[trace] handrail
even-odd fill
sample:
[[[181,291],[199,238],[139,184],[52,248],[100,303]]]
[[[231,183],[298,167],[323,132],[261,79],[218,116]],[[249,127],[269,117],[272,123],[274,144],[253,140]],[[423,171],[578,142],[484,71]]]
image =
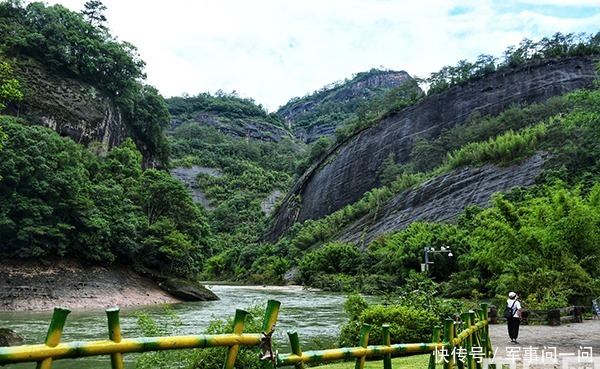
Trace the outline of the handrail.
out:
[[[38,362],[37,369],[47,369],[51,368],[53,360],[92,356],[111,355],[111,368],[116,369],[124,368],[122,353],[170,350],[179,349],[217,347],[226,346],[230,347],[223,369],[233,369],[239,346],[259,346],[265,339],[265,335],[260,333],[243,334],[243,323],[247,312],[240,310],[236,310],[233,334],[193,335],[162,337],[148,337],[128,339],[122,339],[118,317],[119,309],[115,308],[107,309],[109,332],[109,339],[105,340],[82,342],[59,343],[63,328],[70,309],[57,307],[54,311],[46,339],[44,344],[18,346],[12,347],[0,347],[0,365],[12,363],[29,362]],[[280,302],[269,299],[263,322],[263,330],[272,332],[279,310]]]
[[[450,319],[444,320],[444,341],[440,343],[441,328],[435,326],[432,343],[407,343],[390,345],[389,330],[389,325],[383,325],[383,344],[379,345],[341,348],[325,350],[317,350],[302,352],[296,330],[288,332],[292,353],[284,354],[278,354],[276,358],[276,366],[294,366],[298,369],[303,369],[306,363],[322,363],[342,359],[357,358],[355,369],[364,369],[364,358],[382,356],[384,360],[384,369],[391,369],[390,355],[406,355],[431,353],[430,367],[435,367],[436,354],[441,350],[449,354],[449,358],[444,364],[445,369],[450,368],[454,365],[456,353],[455,348],[460,347],[467,349],[465,359],[469,364],[468,368],[481,368],[481,363],[479,359],[492,357],[492,350],[488,326],[488,304],[481,304],[481,308],[477,312],[471,311],[461,315],[461,320],[466,326],[460,333],[456,334],[456,329],[459,324]],[[364,324],[361,333],[361,343],[368,341],[368,334],[371,328],[369,324]],[[472,347],[481,347],[480,356],[475,356]],[[474,346],[474,341],[479,346]]]
[[[127,353],[213,347],[229,347],[222,369],[233,369],[240,346],[260,346],[262,352],[259,358],[262,362],[263,368],[294,365],[297,369],[303,369],[305,363],[321,363],[338,359],[356,358],[356,369],[363,369],[366,357],[382,356],[384,369],[391,369],[391,355],[431,354],[429,367],[434,368],[439,352],[448,354],[444,364],[444,369],[451,369],[456,361],[455,348],[467,349],[465,358],[469,369],[481,369],[481,363],[469,349],[476,347],[481,347],[479,358],[489,358],[492,353],[489,337],[488,316],[488,304],[482,304],[480,309],[461,314],[461,322],[456,322],[449,318],[444,321],[442,341],[442,327],[434,327],[433,342],[421,343],[390,344],[389,325],[383,325],[383,345],[367,345],[371,326],[365,323],[361,331],[360,346],[302,352],[297,332],[293,330],[288,332],[292,353],[280,354],[273,351],[271,341],[281,302],[269,299],[263,322],[261,333],[243,333],[243,326],[247,312],[237,309],[234,321],[233,334],[193,335],[123,339],[121,335],[118,308],[107,309],[109,336],[108,340],[68,342],[60,343],[63,328],[70,309],[57,307],[54,312],[44,344],[9,347],[0,347],[0,365],[23,362],[37,362],[38,369],[50,369],[54,360],[92,356],[110,355],[112,369],[124,369],[123,354]],[[456,333],[459,326],[464,326],[460,333]]]

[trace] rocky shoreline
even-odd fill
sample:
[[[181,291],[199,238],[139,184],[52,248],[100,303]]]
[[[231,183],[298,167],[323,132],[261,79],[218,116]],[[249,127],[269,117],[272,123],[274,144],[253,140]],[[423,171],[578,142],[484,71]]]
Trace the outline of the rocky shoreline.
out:
[[[164,283],[166,288],[148,278],[142,276],[123,266],[92,266],[71,262],[44,263],[36,262],[12,262],[2,261],[0,269],[0,310],[7,311],[32,310],[50,310],[57,306],[66,307],[73,310],[84,309],[99,309],[111,307],[144,306],[195,300],[218,300],[217,296],[201,286],[187,284],[179,290],[174,282]]]

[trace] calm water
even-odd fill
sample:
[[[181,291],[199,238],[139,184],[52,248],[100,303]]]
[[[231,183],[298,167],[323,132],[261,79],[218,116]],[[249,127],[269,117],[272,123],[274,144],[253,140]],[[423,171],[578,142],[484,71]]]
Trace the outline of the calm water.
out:
[[[266,287],[252,288],[240,286],[213,285],[208,287],[220,297],[219,301],[185,303],[173,305],[175,313],[180,317],[183,324],[175,334],[202,334],[210,322],[216,319],[226,319],[235,316],[235,309],[246,309],[255,305],[266,306],[267,300],[274,299],[282,302],[274,335],[279,351],[287,352],[288,340],[286,332],[296,328],[304,350],[321,348],[325,345],[336,344],[341,326],[349,320],[342,307],[347,297],[343,294],[303,290],[299,287]],[[61,341],[68,342],[86,340],[103,340],[108,338],[107,320],[104,310],[72,311],[66,322]],[[12,329],[24,337],[27,344],[43,343],[53,312],[45,312],[0,312],[0,327]],[[147,307],[142,309],[138,308],[122,308],[120,318],[123,338],[141,337],[141,333],[137,327],[135,313],[143,310],[149,313],[160,324],[165,318],[161,314],[163,307]],[[79,368],[92,369],[111,368],[108,356],[75,360],[61,360],[54,362],[52,367],[58,369],[70,369]],[[1,368],[35,368],[35,363],[9,365]],[[132,354],[125,355],[126,368],[134,368]]]

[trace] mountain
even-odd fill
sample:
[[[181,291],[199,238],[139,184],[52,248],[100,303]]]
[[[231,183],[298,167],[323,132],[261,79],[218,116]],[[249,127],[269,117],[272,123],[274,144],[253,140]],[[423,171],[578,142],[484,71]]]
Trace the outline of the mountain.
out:
[[[383,98],[392,91],[399,91],[402,96],[411,92],[421,93],[421,91],[406,71],[387,71],[372,69],[371,71],[358,73],[351,79],[334,83],[326,86],[314,93],[300,98],[294,98],[278,109],[277,113],[283,120],[288,128],[293,131],[297,140],[308,143],[314,142],[319,138],[325,136],[333,136],[338,126],[352,123],[357,117],[357,110],[366,109],[372,101]]]
[[[278,209],[267,237],[271,241],[277,240],[295,222],[319,219],[361,199],[365,193],[381,185],[378,175],[386,158],[391,155],[397,164],[408,163],[414,143],[419,139],[435,139],[444,131],[463,125],[474,115],[482,116],[495,115],[516,104],[529,104],[542,101],[592,84],[597,77],[594,69],[595,57],[577,57],[573,58],[545,60],[526,64],[516,68],[505,69],[463,85],[457,85],[441,93],[430,96],[403,110],[355,133],[343,141],[336,144],[311,167],[295,184]],[[466,203],[460,200],[451,214],[455,215],[462,211]],[[427,197],[423,196],[417,201],[425,204]],[[404,214],[412,222],[419,218]],[[502,188],[491,188],[488,195]],[[453,182],[446,182],[444,186],[453,187]],[[528,184],[512,182],[511,186]]]

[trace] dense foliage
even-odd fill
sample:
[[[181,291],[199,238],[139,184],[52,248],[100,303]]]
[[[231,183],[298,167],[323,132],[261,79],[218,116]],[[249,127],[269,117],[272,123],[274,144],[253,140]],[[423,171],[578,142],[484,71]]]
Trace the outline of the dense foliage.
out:
[[[167,162],[169,153],[164,134],[169,122],[168,110],[163,99],[154,88],[141,84],[145,77],[143,70],[145,63],[140,59],[136,49],[132,44],[120,41],[111,35],[104,23],[106,19],[102,13],[105,8],[100,1],[88,1],[82,13],[75,13],[60,5],[47,6],[41,2],[33,2],[23,6],[20,0],[0,1],[0,57],[23,58],[32,58],[40,62],[51,71],[60,75],[76,78],[89,83],[110,95],[119,105],[125,115],[127,123],[138,140],[150,154],[159,158],[163,163]]]
[[[25,121],[6,116],[0,116],[0,124],[7,135],[0,156],[0,253],[3,258],[36,258],[77,257],[90,262],[132,264],[139,270],[149,269],[159,273],[193,277],[200,272],[204,258],[210,253],[209,233],[206,221],[181,184],[165,172],[152,169],[142,172],[140,155],[131,139],[103,156],[93,154],[84,148],[46,128],[28,125]]]
[[[281,118],[275,113],[268,113],[261,105],[257,105],[253,99],[249,98],[241,98],[235,92],[227,93],[220,90],[213,95],[207,92],[193,96],[170,97],[167,101],[170,113],[177,119],[184,121],[193,119],[199,114],[214,114],[220,120],[244,120],[257,121],[284,127]]]
[[[464,84],[471,80],[479,78],[504,68],[513,68],[531,62],[547,59],[600,54],[600,32],[593,35],[588,35],[584,33],[576,34],[567,34],[557,33],[550,37],[544,37],[538,43],[526,38],[517,46],[511,46],[505,51],[501,60],[490,55],[480,55],[474,63],[464,60],[459,61],[456,66],[444,66],[437,72],[432,73],[424,81],[429,85],[428,94],[437,93],[455,85]]]
[[[187,369],[222,369],[229,347],[197,348],[196,349],[161,351],[144,353],[136,357],[136,368],[144,369],[171,368],[176,364],[178,368]],[[156,322],[149,314],[142,312],[137,315],[137,323],[145,337],[182,335],[179,329],[181,322],[179,318],[172,309],[167,306],[162,317],[163,323]],[[257,359],[262,354],[259,346],[240,346],[236,356],[235,367],[247,369],[259,369],[263,367],[261,361]],[[247,313],[244,322],[244,332],[261,332],[262,328],[261,318],[265,315],[265,308],[260,306],[254,306],[246,309]],[[203,333],[208,335],[225,334],[231,334],[234,330],[234,323],[232,318],[228,318],[226,321],[219,319],[212,321],[209,326]]]
[[[473,307],[460,300],[444,298],[440,297],[440,286],[423,274],[412,272],[403,285],[399,287],[397,293],[383,303],[375,304],[369,304],[362,296],[355,294],[349,296],[343,306],[350,319],[342,328],[339,343],[340,347],[359,346],[360,330],[365,323],[371,325],[371,330],[369,336],[369,344],[376,345],[383,341],[382,332],[382,325],[389,324],[391,344],[402,343],[431,342],[434,325],[441,325],[443,319],[451,317]]]
[[[23,94],[20,90],[20,82],[14,78],[11,66],[6,62],[0,60],[0,113],[5,109],[8,102],[21,100],[23,98]]]
[[[518,290],[534,304],[549,306],[571,303],[581,303],[600,293],[600,285],[596,277],[600,271],[600,255],[596,246],[599,242],[597,208],[600,153],[597,147],[600,123],[600,89],[578,91],[542,104],[512,108],[497,117],[474,117],[468,125],[445,132],[438,139],[423,143],[414,149],[420,154],[426,145],[434,152],[446,152],[441,165],[427,174],[414,173],[415,168],[401,168],[399,176],[389,186],[371,191],[360,201],[317,221],[308,221],[293,228],[289,238],[280,240],[279,245],[288,249],[291,255],[298,255],[296,250],[306,250],[299,262],[298,282],[331,290],[395,291],[396,287],[405,284],[411,272],[419,269],[424,246],[451,246],[458,258],[449,259],[436,253],[432,277],[447,283],[446,293],[458,297],[468,297],[481,294],[501,297],[508,290]],[[457,224],[413,223],[406,229],[393,234],[383,235],[372,243],[364,255],[357,251],[356,246],[331,242],[341,229],[366,214],[376,217],[377,209],[398,193],[430,176],[465,165],[479,165],[487,163],[507,164],[531,155],[541,149],[551,154],[550,167],[538,179],[538,185],[531,189],[517,189],[506,195],[496,195],[490,209],[469,208]],[[461,142],[465,142],[462,147],[447,152],[446,147],[454,147]],[[571,273],[563,272],[564,266],[569,264]]]
[[[372,69],[367,72],[358,73],[351,78],[328,85],[313,93],[300,98],[293,98],[278,110],[281,115],[289,111],[301,110],[293,115],[293,130],[315,126],[327,126],[335,128],[337,139],[347,136],[351,132],[366,124],[398,110],[412,104],[421,97],[421,91],[414,80],[409,77],[404,83],[397,87],[379,86],[371,85],[366,82],[372,77],[384,77],[396,72],[376,69]]]
[[[260,246],[259,239],[268,218],[261,203],[274,194],[285,192],[290,185],[298,161],[302,159],[298,145],[288,138],[270,142],[234,137],[221,132],[213,126],[199,124],[195,118],[199,115],[210,115],[222,122],[229,120],[273,124],[279,122],[271,115],[267,115],[261,107],[254,105],[254,101],[220,93],[215,96],[204,94],[193,97],[172,98],[167,100],[174,119],[182,123],[169,136],[172,150],[174,166],[198,166],[209,168],[211,173],[199,173],[196,187],[210,203],[207,213],[208,222],[215,235],[213,247],[216,255],[208,260],[202,278],[252,281],[257,283],[281,281],[291,262],[279,256],[271,255],[268,247]]]

